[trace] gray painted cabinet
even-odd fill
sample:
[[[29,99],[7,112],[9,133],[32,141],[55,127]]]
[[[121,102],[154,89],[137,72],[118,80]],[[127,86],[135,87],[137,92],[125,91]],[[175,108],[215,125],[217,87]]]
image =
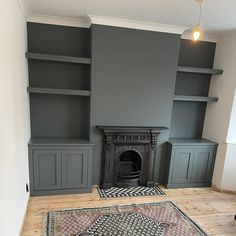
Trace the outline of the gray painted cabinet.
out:
[[[51,149],[47,150],[41,149],[33,149],[32,152],[33,172],[34,186],[34,190],[51,190],[60,189],[61,187],[61,151],[59,150],[55,150]]]
[[[215,151],[215,147],[205,147],[203,148],[195,148],[194,151],[193,163],[191,177],[191,182],[194,183],[207,183],[211,181],[211,170],[213,166],[214,160],[213,161],[214,156],[213,156]]]
[[[201,139],[188,139],[188,141],[183,139],[173,139],[168,142],[167,164],[166,169],[166,176],[164,181],[164,185],[168,188],[187,187],[198,187],[211,186],[212,175],[214,166],[217,144],[213,142],[207,140]]]
[[[81,143],[79,142],[68,141],[68,139],[50,139],[38,139],[31,139],[29,146],[29,160],[30,182],[30,192],[31,196],[42,195],[59,194],[74,193],[89,192],[91,191],[92,161],[92,144],[88,142]]]
[[[172,170],[172,183],[175,184],[189,183],[190,181],[191,175],[190,171],[193,165],[193,159],[194,153],[193,149],[185,148],[178,148],[180,149],[176,149],[174,154]]]
[[[86,188],[88,185],[88,169],[90,160],[89,159],[89,150],[84,149],[78,150],[62,150],[62,188],[66,189],[75,188]]]

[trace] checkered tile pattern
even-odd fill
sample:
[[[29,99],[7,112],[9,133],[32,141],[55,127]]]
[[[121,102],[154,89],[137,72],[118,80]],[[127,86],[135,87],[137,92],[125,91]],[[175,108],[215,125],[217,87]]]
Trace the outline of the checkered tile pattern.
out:
[[[104,189],[98,188],[98,191],[101,198],[109,198],[128,197],[133,197],[146,196],[165,195],[165,193],[157,186],[153,187],[149,187],[139,186],[140,187],[123,188],[119,188],[113,187],[108,189]]]
[[[137,213],[125,213],[123,214],[103,215],[87,230],[93,235],[106,235],[109,231],[109,235],[118,236],[140,236],[145,235],[160,236],[164,236],[165,230],[165,229],[170,227],[172,225],[168,224],[170,225],[157,224],[154,220],[144,217],[141,215]]]

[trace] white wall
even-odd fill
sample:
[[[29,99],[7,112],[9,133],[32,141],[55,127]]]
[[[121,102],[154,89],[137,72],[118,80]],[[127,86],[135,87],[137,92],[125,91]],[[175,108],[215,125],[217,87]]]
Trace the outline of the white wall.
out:
[[[28,181],[27,145],[30,136],[29,119],[29,105],[28,96],[26,90],[28,78],[27,71],[27,62],[24,55],[27,47],[26,35],[26,22],[17,0],[1,0],[0,5],[0,92],[0,179],[0,235],[9,236],[14,236],[18,235],[22,222],[26,207],[28,196],[25,190],[25,185]]]
[[[227,142],[230,143],[235,143],[236,145],[236,90],[235,92],[234,99],[232,108],[230,120],[228,132],[227,137]]]
[[[222,179],[222,184],[221,182],[222,189],[236,191],[236,145],[234,144],[228,144],[227,147],[226,157],[225,161],[223,174]]]
[[[236,86],[236,63],[235,65],[236,57],[236,32],[232,32],[226,35],[222,35],[219,39],[217,43],[215,62],[215,68],[220,68],[224,69],[224,75],[212,78],[209,95],[219,97],[219,102],[217,103],[208,104],[204,128],[203,137],[218,142],[219,146],[216,161],[213,179],[213,185],[223,189],[236,191],[236,170],[235,166],[236,156],[236,149],[229,146],[226,142],[228,141],[229,127],[231,118],[234,112],[232,113]],[[234,127],[231,120],[231,127]],[[232,137],[232,133],[230,130],[230,134]]]

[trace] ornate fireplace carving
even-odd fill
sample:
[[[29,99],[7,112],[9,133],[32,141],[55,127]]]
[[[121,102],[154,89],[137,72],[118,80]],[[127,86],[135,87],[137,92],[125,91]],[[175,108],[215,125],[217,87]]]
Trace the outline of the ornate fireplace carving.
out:
[[[167,129],[166,127],[143,127],[109,126],[97,126],[103,135],[103,152],[102,156],[103,162],[102,179],[101,188],[120,187],[128,187],[140,185],[143,186],[154,186],[154,166],[156,154],[156,148],[159,135],[161,132]]]

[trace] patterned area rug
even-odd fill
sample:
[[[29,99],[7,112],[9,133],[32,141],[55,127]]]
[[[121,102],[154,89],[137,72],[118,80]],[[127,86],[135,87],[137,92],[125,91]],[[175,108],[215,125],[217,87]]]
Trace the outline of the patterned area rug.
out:
[[[47,223],[45,229],[45,235],[48,236],[206,236],[207,234],[202,230],[189,218],[171,202],[161,202],[157,203],[152,203],[133,205],[116,206],[96,208],[90,208],[67,210],[49,212],[47,216]]]
[[[157,186],[153,187],[149,187],[139,186],[140,187],[122,188],[118,188],[114,187],[107,189],[103,189],[99,188],[97,189],[101,198],[110,198],[127,197],[133,197],[148,196],[161,195],[165,195],[165,193]]]

